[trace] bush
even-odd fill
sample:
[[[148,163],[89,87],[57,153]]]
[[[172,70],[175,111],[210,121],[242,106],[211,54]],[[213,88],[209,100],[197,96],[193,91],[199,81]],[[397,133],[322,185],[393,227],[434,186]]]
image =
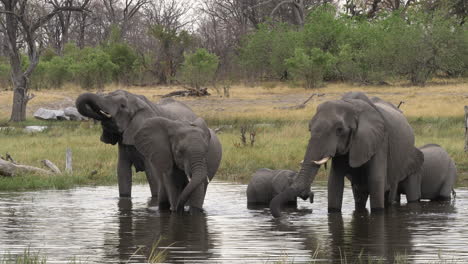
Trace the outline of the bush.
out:
[[[105,52],[109,55],[111,60],[117,67],[114,72],[114,77],[113,79],[119,82],[126,84],[130,84],[134,75],[135,65],[136,59],[137,61],[137,56],[135,52],[128,44],[122,43],[111,43],[105,48]]]
[[[286,60],[292,72],[295,79],[301,79],[305,81],[305,88],[313,88],[318,87],[322,85],[324,73],[332,67],[335,62],[335,58],[329,52],[325,52],[318,48],[312,48],[310,52],[306,53],[302,48],[296,49],[292,58]]]
[[[192,53],[186,53],[184,56],[185,60],[181,68],[181,78],[183,82],[188,83],[192,87],[198,89],[202,86],[209,82],[213,80],[215,74],[218,67],[219,59],[215,54],[210,53],[205,49],[201,48]]]
[[[99,48],[86,48],[81,51],[81,59],[77,63],[73,65],[73,72],[75,80],[77,80],[81,87],[86,89],[97,88],[103,88],[105,84],[111,81],[114,73],[118,68],[111,60],[110,56],[101,49]]]

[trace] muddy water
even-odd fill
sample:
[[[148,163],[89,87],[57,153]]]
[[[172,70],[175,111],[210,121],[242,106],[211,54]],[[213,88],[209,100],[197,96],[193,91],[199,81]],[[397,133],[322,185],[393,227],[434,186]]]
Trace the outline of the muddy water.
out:
[[[317,262],[338,261],[346,256],[348,263],[362,252],[366,255],[381,257],[391,261],[397,254],[405,254],[414,262],[425,263],[439,259],[439,254],[446,260],[468,261],[468,190],[458,190],[456,203],[424,203],[420,206],[406,205],[395,207],[380,215],[370,215],[366,213],[354,213],[351,189],[345,189],[344,206],[342,214],[328,214],[326,208],[326,189],[319,187],[315,188],[316,196],[314,205],[301,201],[297,210],[290,211],[285,219],[273,220],[268,209],[246,209],[245,185],[241,185],[213,182],[209,187],[205,205],[206,212],[205,216],[173,215],[159,211],[149,198],[149,188],[145,185],[134,186],[132,199],[117,199],[117,186],[75,189],[66,191],[47,191],[12,193],[0,193],[0,253],[20,253],[28,247],[47,256],[48,263],[65,263],[73,257],[87,263],[128,263],[145,262],[145,250],[137,250],[143,246],[149,246],[160,238],[159,250],[166,249],[167,255],[166,262],[263,263],[284,260],[295,263],[308,262],[318,247],[320,254],[315,258]]]

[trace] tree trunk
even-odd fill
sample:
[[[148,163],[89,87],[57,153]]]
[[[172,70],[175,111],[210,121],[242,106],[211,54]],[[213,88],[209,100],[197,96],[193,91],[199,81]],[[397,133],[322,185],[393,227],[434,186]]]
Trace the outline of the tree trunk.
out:
[[[78,47],[81,49],[83,49],[85,45],[85,34],[86,24],[87,14],[86,12],[82,12],[81,15],[81,19],[79,27],[79,32]]]
[[[26,119],[26,106],[29,99],[28,95],[27,94],[26,80],[23,80],[19,86],[15,85],[14,91],[12,111],[10,121],[14,122],[18,122],[25,121]]]

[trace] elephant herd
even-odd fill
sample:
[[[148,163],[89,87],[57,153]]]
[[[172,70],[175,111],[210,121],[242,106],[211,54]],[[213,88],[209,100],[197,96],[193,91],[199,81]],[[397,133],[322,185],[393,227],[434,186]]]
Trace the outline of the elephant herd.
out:
[[[392,204],[400,201],[400,195],[405,194],[408,202],[416,202],[421,199],[440,200],[450,200],[456,178],[455,164],[444,149],[434,143],[416,149],[413,130],[402,112],[392,104],[376,97],[370,98],[359,92],[349,92],[339,100],[327,101],[319,105],[309,124],[310,137],[300,171],[259,169],[253,176],[247,188],[247,200],[249,205],[269,205],[274,218],[281,216],[281,205],[296,205],[296,197],[313,202],[313,194],[309,189],[320,167],[331,159],[331,167],[328,179],[328,211],[341,211],[345,177],[350,180],[357,210],[365,208],[369,198],[371,211],[379,211]],[[159,208],[182,212],[187,204],[192,212],[201,212],[208,184],[216,173],[221,161],[222,147],[214,131],[186,105],[171,99],[165,99],[155,104],[142,95],[136,95],[120,89],[108,94],[84,93],[77,98],[76,105],[79,112],[83,115],[101,122],[102,128],[101,142],[118,146],[117,172],[120,197],[131,197],[132,169],[145,172],[153,197],[157,197]]]

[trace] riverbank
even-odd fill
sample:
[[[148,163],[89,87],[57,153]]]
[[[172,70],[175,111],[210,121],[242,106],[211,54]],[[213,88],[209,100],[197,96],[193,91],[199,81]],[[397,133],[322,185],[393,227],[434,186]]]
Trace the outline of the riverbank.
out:
[[[340,84],[331,84],[324,88],[313,90],[282,86],[278,84],[260,87],[232,86],[229,98],[221,97],[214,92],[212,96],[203,98],[177,98],[192,107],[198,114],[206,119],[210,127],[220,129],[218,134],[223,146],[223,160],[216,179],[238,182],[247,182],[251,174],[258,168],[289,169],[297,170],[303,157],[309,134],[306,125],[314,113],[316,107],[323,101],[337,99],[344,93],[350,91],[363,91],[372,96],[378,96],[395,104],[405,101],[401,107],[415,131],[417,147],[429,143],[437,143],[446,148],[457,164],[459,175],[457,186],[468,186],[468,159],[463,149],[464,141],[463,107],[468,100],[468,83],[458,80],[458,82],[440,81],[425,87],[391,86],[371,86],[365,87]],[[2,122],[1,126],[16,126],[16,130],[0,130],[0,155],[8,153],[19,163],[40,167],[41,160],[49,159],[63,170],[65,166],[65,152],[68,147],[73,151],[73,173],[53,176],[26,175],[9,178],[0,178],[0,190],[57,189],[64,189],[79,185],[103,185],[116,184],[117,180],[115,176],[117,156],[116,146],[107,145],[100,142],[101,126],[92,122],[49,122],[32,119],[29,115],[28,121],[18,124]],[[73,105],[74,98],[84,91],[72,88],[68,90],[55,90],[39,92],[29,106],[30,113],[39,107],[57,108]],[[128,88],[129,91],[147,96],[151,101],[158,101],[161,95],[177,89],[177,87],[154,87],[152,88]],[[0,92],[0,120],[7,120],[11,92]],[[44,125],[49,127],[44,132],[32,133],[25,132],[18,128],[26,125]],[[278,109],[300,104],[314,93],[325,95],[312,98],[303,109],[294,110]],[[145,175],[138,173],[133,182],[146,182]],[[326,180],[326,171],[322,168],[316,180]],[[241,140],[241,127],[246,129],[246,145]],[[252,146],[250,138],[251,132],[256,135]],[[120,87],[108,87],[106,91],[114,90]]]

